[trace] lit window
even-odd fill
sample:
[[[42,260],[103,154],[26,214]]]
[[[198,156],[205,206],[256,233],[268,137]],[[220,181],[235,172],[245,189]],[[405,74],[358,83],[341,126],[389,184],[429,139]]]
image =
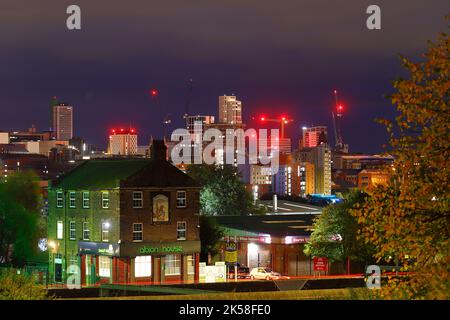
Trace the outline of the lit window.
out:
[[[102,192],[101,194],[102,204],[102,208],[104,209],[108,209],[109,207],[109,192]]]
[[[165,258],[165,275],[180,275],[180,269],[181,264],[180,255],[166,255]]]
[[[187,258],[187,274],[195,274],[195,260],[194,255],[188,255]]]
[[[89,240],[90,236],[89,223],[87,222],[83,222],[83,240]]]
[[[82,193],[82,196],[83,208],[89,208],[90,206],[90,193],[87,191],[86,191]]]
[[[136,191],[134,192],[133,193],[133,208],[142,208],[143,206],[143,192],[141,191]]]
[[[186,206],[186,191],[177,191],[177,208],[185,208]]]
[[[102,224],[101,237],[103,242],[108,242],[109,240],[109,230],[110,226],[109,222],[105,222],[103,223]]]
[[[69,208],[75,208],[76,206],[76,196],[75,192],[69,192]]]
[[[184,221],[180,221],[182,222],[177,222],[177,240],[186,240],[186,222]]]
[[[102,277],[110,277],[110,270],[111,269],[110,262],[110,258],[106,256],[99,256],[99,276]]]
[[[133,241],[142,241],[143,239],[143,224],[141,223],[133,223]]]
[[[150,277],[151,275],[151,256],[137,256],[135,259],[135,277]]]
[[[57,206],[58,208],[62,208],[63,206],[63,192],[59,191],[58,190],[56,197],[57,195]]]
[[[69,226],[69,239],[72,240],[76,240],[76,225],[75,221],[70,221]]]
[[[63,239],[63,223],[62,221],[58,221],[57,224],[57,239]]]

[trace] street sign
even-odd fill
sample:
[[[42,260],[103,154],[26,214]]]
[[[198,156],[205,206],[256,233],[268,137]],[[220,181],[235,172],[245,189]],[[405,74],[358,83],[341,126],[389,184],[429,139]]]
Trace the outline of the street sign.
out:
[[[328,269],[328,258],[324,257],[314,257],[313,259],[314,267],[314,271],[325,271],[325,273]]]

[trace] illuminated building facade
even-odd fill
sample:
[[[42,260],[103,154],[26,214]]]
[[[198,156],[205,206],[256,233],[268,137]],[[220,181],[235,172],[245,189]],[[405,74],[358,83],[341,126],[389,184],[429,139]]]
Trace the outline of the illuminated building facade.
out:
[[[188,176],[166,161],[166,147],[162,141],[154,141],[152,145],[152,159],[123,159],[89,160],[49,185],[48,245],[49,255],[49,281],[56,283],[66,283],[68,277],[79,270],[82,285],[90,285],[98,283],[127,283],[132,282],[163,283],[173,281],[198,281],[198,266],[200,249],[199,232],[199,185]]]
[[[138,138],[136,130],[132,129],[113,129],[110,134],[109,139],[108,153],[112,155],[120,155],[124,156],[133,155],[137,154],[138,150]]]
[[[53,126],[54,136],[56,140],[63,140],[67,141],[73,138],[73,107],[65,103],[61,102],[53,106]]]
[[[233,125],[236,124],[242,124],[242,105],[241,101],[237,100],[235,95],[226,96],[228,95],[224,95],[219,97],[219,122]]]

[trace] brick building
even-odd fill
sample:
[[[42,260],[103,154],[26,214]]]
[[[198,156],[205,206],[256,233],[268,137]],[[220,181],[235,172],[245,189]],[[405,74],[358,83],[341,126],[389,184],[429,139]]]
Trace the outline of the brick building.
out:
[[[166,146],[159,141],[154,141],[151,159],[124,159],[90,160],[53,182],[49,188],[48,242],[49,246],[49,278],[57,283],[66,283],[67,277],[74,273],[81,272],[81,285],[90,285],[96,283],[132,283],[137,282],[158,283],[174,281],[193,281],[198,279],[198,266],[200,249],[199,232],[199,185],[188,176],[166,161]]]

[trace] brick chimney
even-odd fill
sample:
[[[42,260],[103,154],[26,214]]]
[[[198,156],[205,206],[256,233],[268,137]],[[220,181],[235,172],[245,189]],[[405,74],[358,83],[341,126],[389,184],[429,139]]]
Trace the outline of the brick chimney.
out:
[[[167,148],[163,140],[153,140],[153,142],[151,146],[151,159],[160,160],[166,161],[167,157]]]

